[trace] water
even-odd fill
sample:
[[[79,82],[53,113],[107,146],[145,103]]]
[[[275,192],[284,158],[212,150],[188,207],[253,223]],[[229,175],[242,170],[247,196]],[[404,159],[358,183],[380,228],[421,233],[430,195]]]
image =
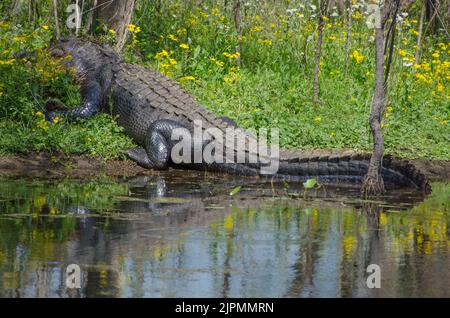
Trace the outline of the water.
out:
[[[406,191],[390,191],[389,195],[375,202],[360,200],[357,189],[324,187],[304,193],[300,185],[272,184],[254,180],[174,171],[153,176],[122,180],[103,178],[88,180],[16,180],[0,179],[0,297],[345,297],[450,297],[450,248],[449,231],[450,213],[449,186],[442,183],[433,183],[433,194],[425,199],[417,194]],[[81,269],[81,289],[66,288],[66,269],[69,264],[78,264]],[[381,271],[381,289],[369,289],[366,284],[368,264],[379,264]],[[240,184],[242,189],[232,197],[229,193]]]

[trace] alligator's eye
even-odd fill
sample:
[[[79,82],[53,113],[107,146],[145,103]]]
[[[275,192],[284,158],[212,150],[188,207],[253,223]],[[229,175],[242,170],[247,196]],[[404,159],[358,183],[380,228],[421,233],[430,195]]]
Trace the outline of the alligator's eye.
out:
[[[51,53],[53,56],[58,57],[64,57],[65,55],[63,50],[58,48],[56,48],[52,50]]]

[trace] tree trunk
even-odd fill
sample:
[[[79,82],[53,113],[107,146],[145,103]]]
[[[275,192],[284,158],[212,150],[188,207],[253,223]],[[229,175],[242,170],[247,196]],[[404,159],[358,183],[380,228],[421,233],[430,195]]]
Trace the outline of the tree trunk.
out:
[[[117,43],[115,48],[118,52],[122,50],[126,42],[128,35],[128,26],[131,21],[135,5],[136,0],[98,0],[97,16],[98,16],[99,23],[107,25],[108,29],[113,29],[116,33],[116,37]]]
[[[59,23],[58,14],[58,7],[57,0],[53,0],[52,2],[53,6],[53,11],[55,22],[55,27],[57,40],[59,40],[61,36]]]
[[[242,41],[242,37],[241,16],[241,4],[240,0],[236,0],[235,5],[233,9],[234,13],[234,18],[235,26],[237,34],[237,39],[236,52],[240,54],[239,55],[236,60],[236,64],[239,68],[241,65],[241,57]]]
[[[423,3],[422,8],[420,18],[418,33],[417,44],[417,46],[415,54],[415,64],[419,64],[420,59],[421,43],[423,33],[423,29],[424,19],[426,11],[426,5],[424,4]]]
[[[395,33],[395,25],[396,21],[395,17],[400,1],[398,0],[386,0],[380,9],[379,20],[375,22],[375,42],[376,54],[375,77],[375,82],[374,95],[372,103],[370,118],[369,122],[374,141],[373,152],[369,164],[368,171],[364,179],[361,191],[366,196],[372,196],[381,194],[385,191],[384,182],[380,173],[382,166],[382,162],[384,151],[384,135],[381,126],[381,122],[385,104],[385,98],[388,81],[389,67],[392,56],[392,49]],[[392,38],[389,58],[385,73],[385,25],[387,20],[391,13],[391,10],[394,16],[390,30]],[[394,2],[397,7],[394,10]]]
[[[97,7],[97,0],[94,0],[90,2],[92,4],[90,8],[88,10],[88,15],[86,24],[85,28],[85,32],[88,33],[93,34],[94,32],[94,15],[95,9],[93,9]]]
[[[351,39],[352,21],[352,0],[348,0],[348,8],[347,25],[346,44],[345,63],[345,78],[347,78],[348,77],[349,59],[351,43]]]
[[[382,158],[384,151],[384,136],[381,127],[381,122],[384,105],[385,95],[385,91],[383,83],[384,77],[384,45],[385,39],[384,32],[384,28],[378,26],[375,30],[376,60],[375,75],[375,84],[374,95],[372,103],[370,119],[370,126],[374,141],[373,153],[369,164],[368,171],[363,183],[363,193],[367,195],[375,195],[384,192],[384,183],[380,173]]]
[[[320,0],[319,3],[318,29],[318,35],[315,56],[314,78],[313,85],[313,102],[316,103],[319,101],[319,81],[321,53],[322,43],[323,38],[324,18],[328,5],[328,0]]]

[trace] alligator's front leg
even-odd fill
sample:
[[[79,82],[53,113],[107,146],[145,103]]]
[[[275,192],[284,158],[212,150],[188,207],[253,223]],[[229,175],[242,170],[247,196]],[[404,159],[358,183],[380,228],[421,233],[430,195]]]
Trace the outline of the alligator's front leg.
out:
[[[64,110],[59,110],[46,112],[45,116],[47,121],[53,121],[57,117],[63,117],[69,120],[74,120],[80,118],[85,118],[90,117],[96,115],[100,111],[101,105],[103,99],[102,94],[102,88],[100,84],[96,81],[92,80],[84,84],[82,90],[81,95],[83,102],[81,106],[77,108]]]
[[[171,158],[170,157],[171,152],[174,142],[172,139],[172,132],[176,129],[187,129],[183,125],[175,121],[166,119],[156,121],[151,124],[147,132],[145,143],[145,149],[141,148],[131,148],[126,150],[125,152],[129,157],[131,159],[141,166],[148,169],[155,169],[160,170],[167,169]]]

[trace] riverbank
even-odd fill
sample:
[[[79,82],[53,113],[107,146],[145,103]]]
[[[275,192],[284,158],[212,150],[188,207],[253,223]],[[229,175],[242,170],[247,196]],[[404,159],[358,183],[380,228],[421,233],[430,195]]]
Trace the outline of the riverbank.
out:
[[[68,155],[60,154],[36,153],[38,154],[18,155],[10,155],[0,156],[0,176],[13,177],[23,177],[56,178],[68,176],[76,178],[91,177],[101,175],[105,175],[115,177],[129,177],[142,174],[149,175],[159,174],[159,172],[152,170],[148,170],[140,167],[130,160],[119,158],[105,160],[101,158],[84,155]],[[450,179],[450,161],[444,160],[432,160],[423,158],[421,159],[409,160],[414,164],[431,180],[436,180],[444,181]],[[331,151],[317,150],[293,150],[281,152],[282,157],[289,157],[301,154],[311,153],[323,155],[331,153]],[[351,151],[343,150],[338,153],[351,153]]]

